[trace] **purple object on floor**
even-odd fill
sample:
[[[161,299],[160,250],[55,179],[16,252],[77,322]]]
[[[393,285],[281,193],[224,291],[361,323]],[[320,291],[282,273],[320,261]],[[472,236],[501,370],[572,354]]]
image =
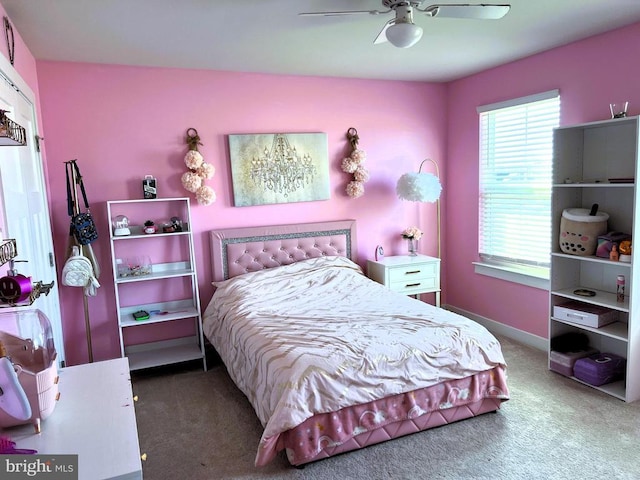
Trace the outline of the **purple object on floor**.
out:
[[[2,436],[0,439],[0,454],[18,454],[22,455],[27,454],[34,454],[38,453],[37,450],[27,449],[19,449],[15,448],[16,444],[15,442],[10,440],[10,438]]]
[[[598,386],[613,382],[624,378],[626,366],[626,359],[617,355],[610,353],[598,353],[575,361],[573,373],[576,378],[594,386]]]

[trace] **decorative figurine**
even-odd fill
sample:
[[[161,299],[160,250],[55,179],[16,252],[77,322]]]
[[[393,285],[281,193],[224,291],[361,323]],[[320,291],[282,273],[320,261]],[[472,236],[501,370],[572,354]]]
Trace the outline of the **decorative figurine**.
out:
[[[610,252],[609,259],[613,261],[618,261],[619,259],[619,255],[618,248],[617,244],[613,244]]]

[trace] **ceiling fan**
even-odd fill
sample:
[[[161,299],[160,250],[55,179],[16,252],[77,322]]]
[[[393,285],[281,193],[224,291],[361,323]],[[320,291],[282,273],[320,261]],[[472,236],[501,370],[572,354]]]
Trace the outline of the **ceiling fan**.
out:
[[[308,12],[298,14],[302,16],[334,16],[368,14],[373,15],[382,15],[394,12],[396,17],[387,22],[374,41],[374,45],[388,41],[395,46],[401,48],[408,48],[416,44],[421,38],[423,34],[423,29],[414,23],[413,17],[415,11],[431,17],[444,18],[489,19],[499,19],[505,16],[511,8],[511,4],[434,4],[422,8],[423,1],[382,0],[382,4],[387,10]]]

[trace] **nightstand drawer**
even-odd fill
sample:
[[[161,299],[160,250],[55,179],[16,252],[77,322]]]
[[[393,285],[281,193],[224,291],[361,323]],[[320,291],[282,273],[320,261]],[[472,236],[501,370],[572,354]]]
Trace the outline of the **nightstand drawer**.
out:
[[[389,268],[389,279],[392,284],[399,282],[414,282],[430,278],[434,281],[437,274],[438,265],[434,263],[425,263],[423,264],[407,265]]]
[[[389,286],[390,290],[406,294],[421,293],[427,291],[434,291],[439,288],[436,276],[425,278],[408,278],[404,281],[392,282]]]

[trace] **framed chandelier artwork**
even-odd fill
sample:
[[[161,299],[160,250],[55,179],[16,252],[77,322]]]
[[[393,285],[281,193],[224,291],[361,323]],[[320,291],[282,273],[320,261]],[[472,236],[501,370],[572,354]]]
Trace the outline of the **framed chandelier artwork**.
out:
[[[234,201],[235,207],[245,206],[325,200],[330,199],[328,149],[326,133],[276,133],[274,134],[251,134],[229,135],[229,145]]]

